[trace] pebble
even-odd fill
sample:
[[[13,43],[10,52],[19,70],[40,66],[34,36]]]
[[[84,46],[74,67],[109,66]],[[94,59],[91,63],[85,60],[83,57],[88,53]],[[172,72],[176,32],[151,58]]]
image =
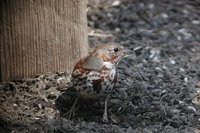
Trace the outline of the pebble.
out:
[[[161,16],[166,19],[169,17],[166,13],[162,13]]]
[[[200,21],[196,20],[193,20],[192,23],[193,24],[199,25],[200,23]]]
[[[161,89],[153,89],[152,92],[153,93],[159,94],[161,91]]]
[[[188,81],[188,77],[185,77],[184,80],[187,84]]]
[[[170,62],[172,65],[176,64],[176,61],[174,60],[170,60]]]
[[[155,7],[156,6],[152,3],[148,4],[148,6],[149,9],[154,9]]]
[[[162,90],[161,95],[167,94],[166,93],[167,91],[166,90]]]
[[[180,69],[179,67],[180,71],[185,72],[185,69],[181,68]]]
[[[183,35],[185,39],[190,39],[192,36],[192,34],[188,32],[188,29],[182,28],[183,29],[179,29],[178,32],[179,33]]]
[[[194,107],[192,106],[187,106],[189,110],[191,110],[195,112],[198,110]]]
[[[113,6],[119,6],[121,2],[118,0],[117,0],[113,2],[112,5]]]
[[[126,133],[133,133],[133,131],[132,127],[129,127],[126,131]]]
[[[166,70],[167,69],[168,69],[166,65],[163,65],[162,68]]]
[[[15,107],[19,106],[17,104],[13,104],[14,108]]]

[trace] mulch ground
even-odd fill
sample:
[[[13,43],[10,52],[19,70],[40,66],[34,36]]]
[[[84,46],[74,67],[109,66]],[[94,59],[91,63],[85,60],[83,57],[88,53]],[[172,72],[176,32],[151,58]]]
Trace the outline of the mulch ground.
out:
[[[109,123],[102,123],[102,116],[103,108],[94,102],[83,101],[79,102],[77,109],[76,116],[70,121],[65,114],[70,108],[76,94],[69,89],[71,85],[69,73],[60,72],[53,74],[39,75],[33,78],[3,83],[0,84],[0,132],[4,133],[11,132],[15,133],[32,132],[56,132],[60,133],[69,132],[92,132],[143,133],[200,133],[200,0],[159,0],[96,0],[89,0],[87,11],[88,15],[89,36],[89,40],[91,47],[103,43],[115,41],[123,45],[132,52],[131,56],[121,61],[118,68],[119,76],[119,81],[111,96],[108,107],[109,111]]]

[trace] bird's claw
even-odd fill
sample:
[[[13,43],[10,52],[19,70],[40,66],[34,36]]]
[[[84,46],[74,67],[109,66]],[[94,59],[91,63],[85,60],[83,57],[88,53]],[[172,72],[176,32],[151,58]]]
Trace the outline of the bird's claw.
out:
[[[64,117],[68,117],[68,119],[72,119],[75,115],[75,113],[74,109],[71,108],[68,112],[63,115]]]
[[[79,99],[79,95],[75,100],[72,106],[69,111],[65,114],[63,115],[65,116],[69,115],[68,118],[69,119],[73,119],[71,118],[75,116],[75,113],[76,105]]]
[[[103,121],[104,123],[108,123],[108,121],[107,112],[106,114],[104,113],[103,117]]]

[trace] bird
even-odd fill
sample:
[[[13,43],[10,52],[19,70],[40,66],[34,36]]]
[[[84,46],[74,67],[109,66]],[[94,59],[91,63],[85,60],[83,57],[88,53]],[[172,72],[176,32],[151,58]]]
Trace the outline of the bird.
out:
[[[103,122],[108,122],[107,106],[109,98],[110,95],[117,82],[118,77],[117,74],[117,68],[119,61],[124,58],[122,57],[127,57],[129,54],[128,50],[124,50],[126,49],[121,45],[117,43],[105,43],[107,44],[103,44],[99,45],[91,52],[85,57],[81,59],[76,63],[71,75],[71,80],[74,88],[78,94],[78,95],[69,111],[69,115],[70,117],[74,116],[75,108],[76,105],[80,97],[86,99],[98,99],[103,98],[104,100],[104,105]]]

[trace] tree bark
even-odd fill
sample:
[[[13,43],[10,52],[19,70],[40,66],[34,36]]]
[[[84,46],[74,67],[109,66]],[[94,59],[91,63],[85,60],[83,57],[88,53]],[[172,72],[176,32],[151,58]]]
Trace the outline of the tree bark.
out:
[[[87,55],[88,51],[87,32],[86,0],[1,0],[0,3],[0,30],[1,28],[0,37],[0,63],[1,61],[0,70],[0,81],[21,79],[22,78],[35,76],[37,74],[43,74],[47,72],[53,72],[60,71],[71,72],[76,61],[82,57]]]

